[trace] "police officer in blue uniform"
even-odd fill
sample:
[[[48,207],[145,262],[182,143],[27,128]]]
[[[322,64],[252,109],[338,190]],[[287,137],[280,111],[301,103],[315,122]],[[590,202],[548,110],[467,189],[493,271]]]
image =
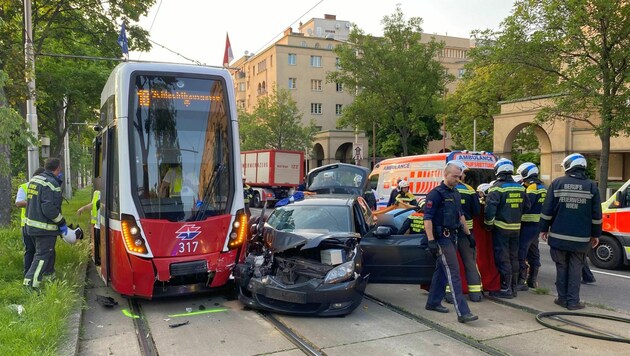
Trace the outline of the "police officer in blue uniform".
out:
[[[602,214],[600,194],[596,183],[586,177],[587,162],[583,155],[576,153],[566,156],[562,163],[565,172],[565,176],[555,179],[549,189],[542,208],[540,224],[541,229],[540,238],[544,241],[548,241],[551,256],[556,265],[556,286],[558,298],[553,302],[570,310],[584,309],[585,305],[581,302],[579,294],[583,267],[587,253],[591,247],[597,246],[602,229]]]
[[[455,187],[463,171],[458,165],[448,162],[444,172],[444,181],[427,195],[426,200],[424,220],[429,249],[436,258],[436,268],[433,276],[425,309],[445,313],[450,310],[440,303],[445,296],[445,288],[448,283],[455,302],[454,306],[458,317],[458,321],[462,323],[471,322],[479,318],[472,314],[463,296],[456,247],[458,234],[461,228],[466,235],[471,235],[470,231],[466,224],[461,207],[461,196]]]

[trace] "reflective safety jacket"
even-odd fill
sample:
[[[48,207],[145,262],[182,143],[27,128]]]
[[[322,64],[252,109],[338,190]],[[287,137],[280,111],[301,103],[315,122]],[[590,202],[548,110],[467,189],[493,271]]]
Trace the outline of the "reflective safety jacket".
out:
[[[248,185],[247,184],[243,184],[244,196],[244,203],[247,204],[248,204],[253,197],[254,193],[252,188]]]
[[[27,199],[26,220],[25,224],[27,234],[31,236],[44,236],[57,235],[59,232],[59,226],[66,224],[65,220],[61,213],[62,194],[59,180],[49,171],[45,172],[32,178],[28,184]]]
[[[505,174],[500,174],[496,182],[488,191],[485,203],[484,225],[489,226],[493,226],[502,230],[520,232],[522,214],[529,209],[530,205],[524,187],[512,179],[511,175]]]
[[[25,226],[26,218],[26,207],[22,207],[21,209],[20,207],[20,215],[21,219],[20,226],[23,227]],[[20,189],[22,190],[24,195],[26,195],[28,190],[28,182],[20,185],[19,188]]]
[[[588,251],[591,237],[597,238],[601,236],[602,224],[602,218],[601,201],[597,185],[594,181],[587,179],[584,170],[574,169],[564,176],[554,180],[549,189],[542,208],[540,224],[541,231],[549,233],[548,243],[551,247],[562,250],[580,252]]]
[[[530,204],[530,208],[523,213],[521,220],[524,223],[539,223],[540,219],[540,215],[542,208],[547,193],[547,189],[539,179],[535,178],[527,181],[528,185],[529,184],[526,188],[526,193]]]
[[[417,202],[415,197],[413,193],[410,192],[404,193],[401,191],[396,197],[396,199],[395,199],[397,203],[405,203],[411,205],[417,205]]]
[[[405,220],[398,233],[400,235],[405,234],[409,229],[411,234],[419,234],[425,232],[424,221],[424,212],[415,212],[410,215]]]
[[[481,209],[479,199],[477,194],[475,190],[470,186],[460,181],[456,187],[460,194],[461,198],[462,210],[468,227],[472,232],[473,226],[473,218],[480,214]]]
[[[93,194],[92,202],[91,217],[91,224],[95,226],[96,228],[100,228],[100,226],[96,227],[98,221],[98,217],[100,201],[100,192],[99,190],[95,190]]]

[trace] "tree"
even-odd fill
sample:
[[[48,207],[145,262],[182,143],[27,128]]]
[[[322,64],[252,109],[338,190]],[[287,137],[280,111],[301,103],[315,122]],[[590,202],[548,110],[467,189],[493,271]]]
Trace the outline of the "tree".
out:
[[[97,121],[101,90],[111,69],[116,65],[116,61],[94,61],[82,59],[54,58],[47,54],[76,55],[115,58],[120,57],[120,49],[117,43],[118,31],[121,22],[138,21],[140,16],[146,14],[156,0],[141,1],[137,0],[104,2],[95,0],[55,0],[34,2],[32,7],[33,39],[36,58],[37,98],[39,133],[51,137],[51,151],[55,156],[60,152],[62,139],[71,124]],[[0,87],[6,94],[6,111],[3,107],[3,120],[8,117],[15,118],[15,111],[24,114],[24,104],[28,95],[25,81],[23,13],[23,3],[19,1],[4,1],[0,7],[0,71],[8,75],[8,80]],[[3,121],[0,141],[10,137],[11,175],[0,175],[0,185],[4,186],[4,180],[26,171],[26,152],[24,140],[15,135],[26,131],[21,126],[17,132],[11,128],[16,126],[6,126]],[[146,50],[150,48],[147,31],[138,26],[128,23],[129,49]],[[0,193],[0,206],[4,208],[13,206],[10,189]],[[7,158],[7,145],[0,142],[0,152]],[[66,129],[60,130],[62,119]],[[10,216],[1,212],[2,218]],[[58,115],[65,110],[66,116]]]
[[[353,26],[347,42],[336,47],[335,51],[339,59],[339,70],[329,73],[326,80],[343,84],[344,90],[352,90],[356,95],[354,102],[345,108],[338,123],[340,127],[357,127],[370,132],[374,122],[378,127],[379,135],[388,138],[379,144],[381,148],[394,147],[398,154],[408,155],[410,151],[417,153],[424,152],[429,141],[440,137],[439,126],[434,116],[439,112],[441,99],[445,84],[450,79],[441,65],[436,59],[443,45],[433,39],[426,43],[421,43],[422,19],[415,17],[405,21],[403,12],[398,5],[395,14],[383,17],[384,37],[374,37]],[[414,146],[410,147],[410,140],[414,136]]]
[[[4,86],[6,79],[6,74],[0,69],[0,126],[2,129],[0,131],[0,226],[6,226],[10,224],[11,216],[10,212],[12,205],[10,199],[13,192],[12,190],[10,169],[11,167],[11,143],[16,142],[27,143],[28,140],[32,138],[28,133],[26,123],[18,113],[7,105],[6,98],[4,92]]]
[[[457,149],[473,149],[474,137],[473,133],[474,121],[477,120],[477,150],[493,151],[493,145],[492,135],[493,129],[493,116],[500,113],[500,101],[505,101],[546,94],[556,79],[544,72],[524,65],[497,63],[492,56],[495,49],[495,43],[482,40],[488,31],[474,33],[482,39],[476,39],[477,46],[469,51],[470,62],[465,65],[466,73],[454,93],[448,96],[446,100],[445,110],[447,131],[451,134]],[[484,130],[487,134],[480,134]]]
[[[274,88],[272,93],[259,99],[252,113],[248,113],[244,111],[239,111],[239,127],[242,150],[267,149],[304,150],[312,144],[314,134],[318,131],[313,122],[303,128],[301,123],[302,115],[299,111],[296,104],[288,90]]]
[[[600,139],[602,147],[599,166],[600,194],[604,197],[607,186],[610,145],[611,137],[630,134],[629,116],[630,88],[628,84],[630,49],[630,7],[626,1],[608,0],[518,0],[515,5],[513,12],[503,23],[500,32],[489,32],[485,39],[495,41],[493,59],[495,63],[523,66],[544,72],[555,80],[553,84],[554,105],[541,111],[538,117],[539,121],[570,120],[584,123],[594,129]]]

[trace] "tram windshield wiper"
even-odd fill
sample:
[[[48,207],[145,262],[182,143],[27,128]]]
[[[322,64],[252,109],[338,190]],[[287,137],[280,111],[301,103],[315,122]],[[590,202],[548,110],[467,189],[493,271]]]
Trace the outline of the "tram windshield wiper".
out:
[[[204,219],[207,211],[215,192],[218,185],[220,181],[220,177],[225,169],[225,165],[221,164],[217,164],[213,170],[212,177],[208,183],[204,192],[204,196],[200,206],[194,218],[194,221],[198,221]]]

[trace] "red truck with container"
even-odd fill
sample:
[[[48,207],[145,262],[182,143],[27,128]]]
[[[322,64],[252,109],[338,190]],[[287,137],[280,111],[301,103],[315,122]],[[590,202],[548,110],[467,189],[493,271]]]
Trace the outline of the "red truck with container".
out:
[[[247,184],[253,188],[254,194],[250,202],[251,207],[262,207],[264,203],[271,207],[279,200],[288,197],[304,179],[304,152],[299,151],[267,149],[263,150],[242,151],[241,156],[242,170]]]

